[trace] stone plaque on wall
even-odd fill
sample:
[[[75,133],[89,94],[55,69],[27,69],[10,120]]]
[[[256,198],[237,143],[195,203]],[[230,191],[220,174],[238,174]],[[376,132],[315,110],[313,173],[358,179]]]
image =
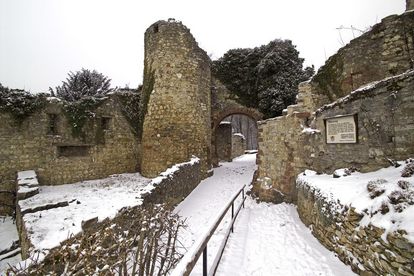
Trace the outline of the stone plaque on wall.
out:
[[[339,116],[325,119],[326,133],[326,141],[328,144],[343,143],[357,143],[357,130],[356,115],[343,115]]]

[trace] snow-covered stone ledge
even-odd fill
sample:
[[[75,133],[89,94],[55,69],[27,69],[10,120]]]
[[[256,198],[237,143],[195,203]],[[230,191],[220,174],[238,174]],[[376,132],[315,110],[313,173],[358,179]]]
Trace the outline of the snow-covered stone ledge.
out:
[[[298,176],[296,187],[298,212],[301,219],[311,229],[314,236],[327,248],[337,253],[340,259],[351,266],[354,271],[363,275],[411,275],[414,270],[414,179],[414,160],[408,160],[400,163],[400,167],[391,167],[364,174],[347,170],[337,170],[334,175],[317,175],[312,171],[306,171]],[[411,170],[411,174],[403,174]]]
[[[29,189],[33,186],[37,189],[36,194],[29,196],[22,196],[17,205],[17,222],[22,250],[22,258],[27,258],[37,251],[46,253],[56,247],[69,238],[85,232],[95,232],[105,220],[112,220],[129,209],[141,206],[145,207],[152,204],[166,204],[171,207],[178,203],[190,193],[201,182],[201,170],[199,158],[194,157],[187,162],[177,164],[169,168],[154,179],[143,178],[139,173],[114,175],[107,178],[55,186],[38,186],[36,174],[32,171],[18,174],[18,182],[21,187]]]
[[[200,158],[194,157],[188,162],[180,163],[175,165],[163,172],[157,177],[153,179],[149,185],[147,186],[148,192],[142,195],[145,204],[153,204],[166,203],[172,206],[179,203],[193,191],[201,181],[202,178],[201,173]]]

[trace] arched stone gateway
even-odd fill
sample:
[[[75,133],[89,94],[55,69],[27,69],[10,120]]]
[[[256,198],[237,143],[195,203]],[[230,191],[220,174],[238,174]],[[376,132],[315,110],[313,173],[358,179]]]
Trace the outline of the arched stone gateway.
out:
[[[211,98],[212,110],[211,108],[212,116],[211,120],[212,122],[212,131],[213,133],[222,120],[230,115],[234,115],[238,114],[245,115],[251,118],[257,122],[263,118],[263,114],[258,111],[258,110],[253,108],[249,108],[238,103],[236,96],[229,91],[225,85],[220,82],[220,81],[213,77],[212,80]]]
[[[201,170],[205,177],[212,166],[211,153],[215,154],[214,132],[221,120],[232,114],[244,114],[256,121],[263,117],[257,110],[240,105],[223,84],[212,78],[210,69],[211,61],[205,51],[201,49],[187,27],[180,22],[173,20],[156,22],[147,29],[145,36],[144,78],[141,105],[144,115],[142,130],[142,158],[141,169],[144,176],[153,177],[174,164],[188,161],[192,155],[199,157],[201,161]]]
[[[213,133],[214,131],[220,123],[222,120],[231,115],[245,115],[251,118],[256,122],[262,119],[264,117],[263,116],[260,112],[255,109],[241,106],[229,106],[220,111],[216,114],[213,115],[212,124],[212,129]]]
[[[211,140],[212,150],[212,160],[213,166],[217,166],[220,160],[230,161],[232,157],[231,151],[232,141],[231,126],[224,126],[220,123],[227,117],[233,115],[244,115],[250,118],[255,122],[260,120],[264,117],[259,111],[253,108],[249,108],[242,105],[237,102],[237,99],[234,94],[229,91],[221,82],[213,77],[212,80],[211,99],[212,105],[211,132],[212,142]],[[226,149],[226,147],[230,147],[230,149]]]

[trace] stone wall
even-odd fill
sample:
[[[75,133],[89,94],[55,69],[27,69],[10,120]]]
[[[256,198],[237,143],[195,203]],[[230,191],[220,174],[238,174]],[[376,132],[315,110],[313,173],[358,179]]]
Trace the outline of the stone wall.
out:
[[[297,203],[299,216],[304,223],[312,229],[312,234],[326,247],[330,250],[336,252],[339,258],[345,263],[351,266],[356,273],[363,275],[413,275],[414,267],[414,244],[408,241],[404,236],[403,231],[392,232],[386,236],[386,241],[381,237],[385,230],[371,225],[364,227],[358,226],[362,216],[352,209],[341,206],[336,202],[329,202],[325,199],[320,197],[318,191],[303,183],[298,182],[297,186],[298,196]]]
[[[319,172],[332,173],[335,169],[353,167],[362,172],[372,171],[390,165],[389,160],[402,160],[414,156],[414,71],[410,71],[404,74],[387,79],[365,89],[356,90],[350,95],[323,107],[317,110],[311,118],[310,113],[290,110],[288,115],[261,122],[259,126],[258,176],[254,190],[261,199],[274,202],[289,201],[294,201],[296,192],[294,183],[297,175],[306,169],[311,169]],[[327,144],[325,140],[325,119],[344,115],[357,115],[358,142],[353,144]]]
[[[0,213],[9,213],[14,210],[9,207],[4,207],[5,203],[9,205],[14,202],[16,171],[35,170],[38,176],[41,185],[54,185],[75,182],[90,179],[102,178],[112,174],[137,171],[139,159],[140,145],[137,138],[133,133],[130,125],[123,115],[120,109],[120,103],[115,95],[102,102],[96,109],[95,117],[87,121],[83,129],[84,135],[74,136],[72,132],[72,128],[65,115],[61,102],[48,102],[43,109],[24,120],[21,125],[17,124],[9,113],[0,113],[0,174],[0,190],[8,193],[0,193],[0,203],[3,207]],[[51,126],[53,119],[55,126]]]
[[[414,8],[414,0],[406,0],[406,11],[413,10]]]
[[[242,105],[237,102],[237,96],[233,93],[223,84],[217,79],[213,77],[211,85],[212,85],[211,91],[212,119],[212,126],[213,132],[218,127],[222,120],[231,115],[238,114],[245,115],[254,120],[255,121],[261,120],[264,116],[259,111],[253,108],[249,108]]]
[[[371,30],[353,40],[347,45],[339,50],[338,53],[329,58],[325,65],[320,68],[317,74],[313,78],[309,86],[311,96],[308,102],[305,106],[308,112],[313,110],[347,95],[352,91],[367,83],[402,73],[413,68],[414,52],[414,13],[407,12],[401,15],[392,15],[385,18],[379,23],[373,26]]]
[[[213,154],[213,160],[217,161],[212,163],[216,163],[217,166],[219,161],[229,161],[229,163],[232,159],[232,126],[230,122],[223,122],[216,128],[215,133],[215,151]]]
[[[176,169],[172,174],[161,173],[160,177],[154,179],[151,183],[154,187],[150,192],[142,196],[144,205],[153,204],[166,204],[169,206],[175,206],[188,196],[197,186],[200,182],[202,178],[201,165],[199,158],[194,158],[189,162],[176,165]]]
[[[276,202],[295,200],[295,187],[294,182],[297,174],[307,168],[322,172],[332,172],[335,168],[354,167],[362,171],[370,171],[389,164],[388,159],[404,159],[413,155],[414,130],[413,72],[402,74],[413,68],[414,40],[414,13],[407,12],[399,16],[395,15],[385,18],[370,31],[355,39],[331,57],[312,79],[299,85],[298,103],[288,107],[283,116],[258,123],[258,170],[256,183],[253,190],[261,199]],[[354,144],[327,144],[325,140],[325,118],[344,115],[357,115],[358,142]],[[373,81],[379,82],[365,88],[356,88]]]
[[[235,158],[244,154],[246,149],[246,140],[242,133],[233,133],[231,137],[232,145],[231,155],[231,159]]]
[[[142,205],[121,209],[117,217],[123,215],[125,209],[134,209],[139,212],[141,207],[146,208],[151,208],[155,204],[165,204],[166,207],[172,209],[192,192],[198,185],[202,178],[200,159],[194,157],[189,161],[181,164],[177,164],[163,172],[157,177],[152,180],[145,189],[149,192],[141,194],[142,201]],[[27,208],[22,210],[21,204],[18,203],[16,207],[16,222],[19,233],[20,244],[23,258],[29,258],[31,253],[33,253],[33,245],[31,241],[29,233],[27,232],[28,226],[25,217],[25,213],[46,212],[51,209],[63,207],[68,205],[68,201],[60,201],[38,206],[29,210]],[[100,225],[112,221],[116,221],[116,219],[111,220],[107,219],[98,223],[98,217],[96,217],[82,223],[82,227],[83,233],[97,231]],[[35,178],[30,180],[34,182]]]
[[[277,203],[284,201],[291,202],[295,200],[295,187],[294,183],[297,175],[306,168],[306,158],[304,158],[301,145],[305,144],[306,135],[302,135],[302,127],[308,119],[309,113],[300,113],[296,112],[284,117],[279,117],[260,122],[258,124],[258,147],[257,162],[258,166],[257,175],[257,179],[253,188],[253,193],[258,196],[261,200]]]
[[[210,60],[206,53],[200,48],[188,29],[180,22],[171,20],[157,22],[148,28],[145,34],[145,55],[143,93],[142,103],[145,115],[142,140],[143,149],[142,160],[142,175],[153,177],[172,165],[187,160],[193,155],[200,157],[203,175],[207,173],[211,166],[210,154],[211,150],[211,111],[210,88],[211,83]]]
[[[308,162],[307,166],[317,171],[331,173],[337,168],[354,167],[362,172],[372,171],[390,165],[389,160],[402,160],[414,156],[414,70],[408,73],[387,79],[368,88],[355,91],[350,95],[329,105],[324,106],[317,110],[311,124],[311,131],[306,132],[309,139],[304,148]],[[325,140],[325,119],[346,114],[356,114],[357,120],[358,140],[356,144],[327,144]]]

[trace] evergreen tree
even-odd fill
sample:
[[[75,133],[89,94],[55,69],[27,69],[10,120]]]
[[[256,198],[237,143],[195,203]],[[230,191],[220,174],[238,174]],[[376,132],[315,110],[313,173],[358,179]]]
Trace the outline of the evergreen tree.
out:
[[[273,40],[269,44],[251,49],[234,49],[230,50],[221,58],[213,62],[213,74],[218,78],[236,95],[241,104],[258,109],[268,118],[281,115],[283,109],[289,105],[295,103],[295,99],[297,94],[298,84],[312,76],[314,72],[313,66],[303,69],[303,59],[299,57],[299,53],[290,40]]]
[[[67,101],[77,101],[85,97],[101,97],[111,91],[110,86],[110,79],[102,74],[95,70],[91,71],[86,69],[82,69],[82,70],[75,73],[71,72],[68,74],[68,78],[63,82],[61,86],[56,87],[55,90],[49,88],[52,95],[63,99]]]

